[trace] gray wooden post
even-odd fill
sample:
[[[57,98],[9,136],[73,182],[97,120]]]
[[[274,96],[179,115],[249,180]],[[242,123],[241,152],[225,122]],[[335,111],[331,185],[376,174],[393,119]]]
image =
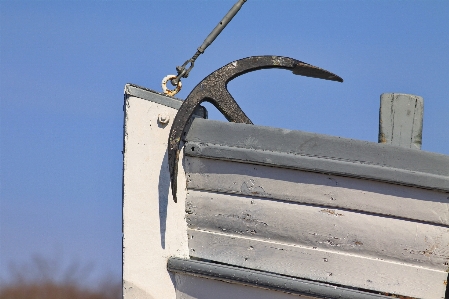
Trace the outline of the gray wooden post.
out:
[[[421,149],[422,141],[423,113],[423,98],[419,96],[407,94],[395,93],[383,93],[380,98],[379,131],[378,142],[409,148],[417,149]]]

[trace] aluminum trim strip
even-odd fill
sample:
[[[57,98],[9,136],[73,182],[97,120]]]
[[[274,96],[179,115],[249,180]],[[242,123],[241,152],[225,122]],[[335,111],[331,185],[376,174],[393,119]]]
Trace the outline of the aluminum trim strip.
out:
[[[281,291],[289,293],[328,298],[336,298],[357,299],[392,298],[386,296],[338,286],[275,274],[243,268],[209,262],[172,257],[168,259],[167,269],[172,272],[228,282]]]

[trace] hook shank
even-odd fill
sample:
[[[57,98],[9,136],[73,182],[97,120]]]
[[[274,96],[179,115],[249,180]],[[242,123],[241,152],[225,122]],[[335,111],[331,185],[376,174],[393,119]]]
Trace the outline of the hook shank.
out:
[[[168,143],[168,158],[172,191],[174,201],[177,202],[177,175],[180,146],[182,135],[196,107],[205,101],[209,102],[215,106],[226,118],[229,122],[253,124],[227,90],[227,84],[232,80],[244,74],[257,70],[274,68],[291,70],[294,74],[334,81],[343,82],[343,79],[336,75],[325,70],[289,57],[275,56],[253,56],[232,62],[213,72],[199,83],[192,91],[183,103],[175,117],[173,124],[170,131]]]

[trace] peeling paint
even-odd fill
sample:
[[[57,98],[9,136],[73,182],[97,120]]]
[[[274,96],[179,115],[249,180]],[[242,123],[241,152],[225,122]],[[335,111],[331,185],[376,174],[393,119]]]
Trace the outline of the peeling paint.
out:
[[[256,185],[254,180],[252,179],[249,180],[244,182],[243,182],[241,187],[241,191],[243,194],[252,195],[257,195],[264,196],[268,195],[262,186],[258,186]]]
[[[284,248],[273,247],[269,247],[274,249],[276,250],[283,251],[284,251]]]
[[[257,225],[260,224],[264,226],[268,226],[269,225],[265,222],[257,219],[255,219],[248,213],[242,212],[242,215],[230,214],[220,214],[222,213],[215,214],[216,217],[233,218],[239,219],[244,221],[244,222],[253,224]]]
[[[319,212],[326,213],[329,215],[336,216],[336,217],[340,216],[344,216],[343,214],[339,213],[338,214],[335,210],[327,209],[321,209],[323,210],[319,210],[321,211]]]
[[[360,241],[356,240],[355,242],[354,240],[354,244],[358,246],[360,246],[364,244]]]

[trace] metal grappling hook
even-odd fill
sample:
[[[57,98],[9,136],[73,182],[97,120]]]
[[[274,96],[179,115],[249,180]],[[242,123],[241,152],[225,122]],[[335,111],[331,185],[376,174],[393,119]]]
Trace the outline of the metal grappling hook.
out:
[[[209,102],[215,106],[225,116],[228,121],[239,123],[253,124],[227,90],[227,85],[230,81],[239,76],[257,70],[274,68],[291,70],[293,74],[335,81],[343,82],[342,78],[328,71],[292,58],[279,56],[255,56],[244,58],[230,63],[213,72],[199,83],[192,91],[181,106],[176,115],[171,128],[168,143],[168,158],[172,191],[174,201],[177,202],[177,180],[178,164],[181,139],[184,131],[196,107],[204,101]]]

